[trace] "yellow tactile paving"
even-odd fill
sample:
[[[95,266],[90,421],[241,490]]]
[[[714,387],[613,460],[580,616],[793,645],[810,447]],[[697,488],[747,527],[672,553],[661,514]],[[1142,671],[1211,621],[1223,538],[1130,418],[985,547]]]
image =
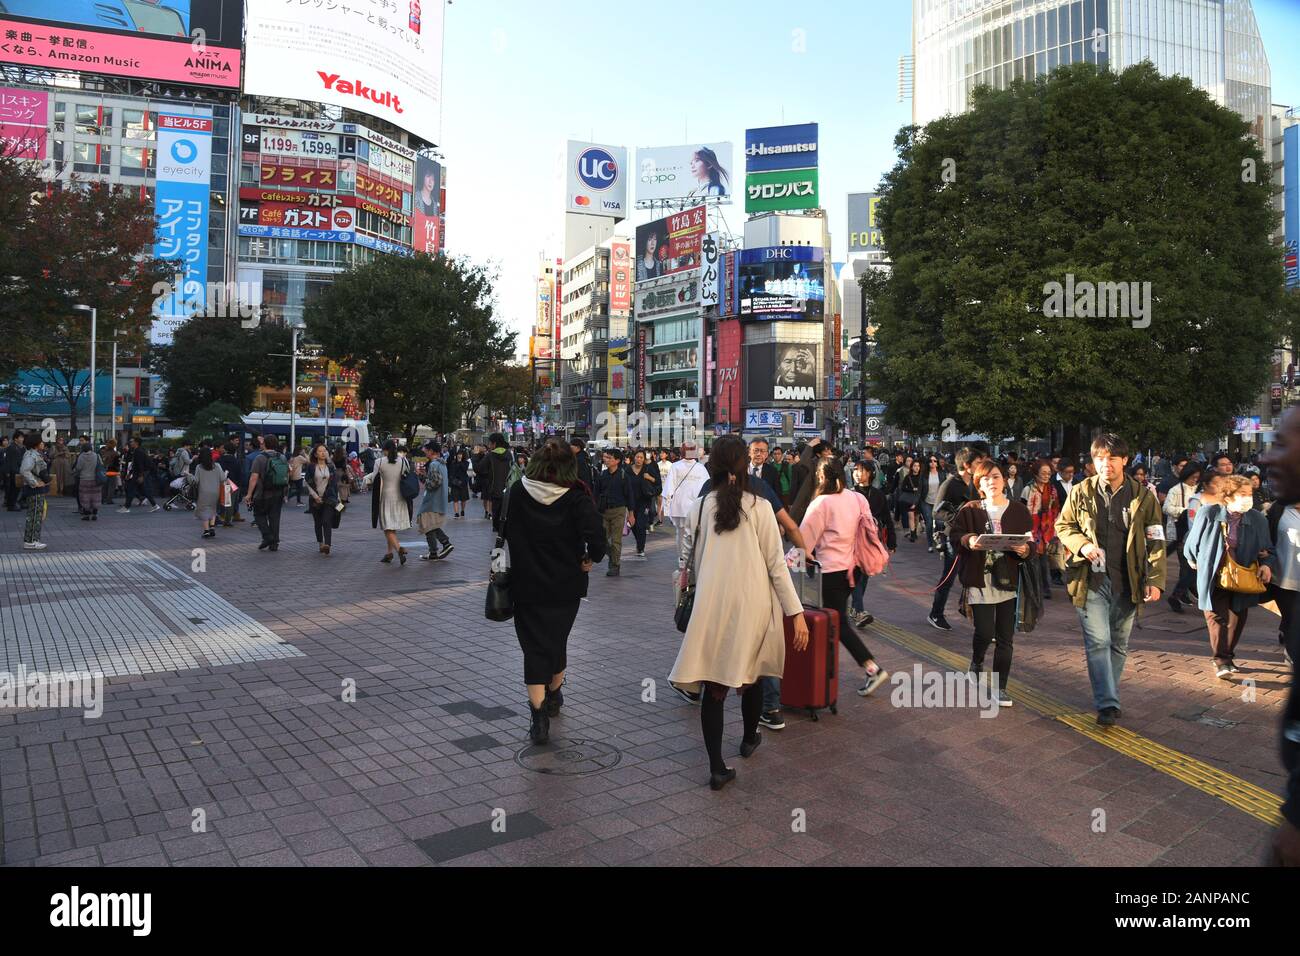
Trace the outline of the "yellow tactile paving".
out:
[[[1173,777],[1271,825],[1279,825],[1281,799],[1273,793],[1199,760],[1157,743],[1122,727],[1101,727],[1091,712],[1081,713],[1035,688],[1013,679],[1009,689],[1017,704],[1060,722],[1104,746]],[[966,670],[970,660],[902,628],[877,620],[871,629],[898,646],[950,669]]]

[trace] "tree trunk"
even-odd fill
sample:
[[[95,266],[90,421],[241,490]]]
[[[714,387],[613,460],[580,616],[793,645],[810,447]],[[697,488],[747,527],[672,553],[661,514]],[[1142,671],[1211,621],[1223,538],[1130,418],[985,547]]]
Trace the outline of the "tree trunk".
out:
[[[1060,450],[1062,459],[1074,462],[1078,460],[1082,453],[1084,443],[1083,439],[1087,426],[1066,424],[1063,428],[1062,446]]]

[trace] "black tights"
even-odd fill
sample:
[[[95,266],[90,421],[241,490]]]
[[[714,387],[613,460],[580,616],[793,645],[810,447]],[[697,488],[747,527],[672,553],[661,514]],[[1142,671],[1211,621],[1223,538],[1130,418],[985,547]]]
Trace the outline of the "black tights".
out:
[[[724,701],[729,689],[706,683],[701,686],[701,725],[705,744],[710,760],[711,773],[720,773],[728,769],[722,757],[722,742],[724,715]],[[745,741],[751,742],[755,737],[762,708],[762,686],[757,682],[744,689],[741,697]]]

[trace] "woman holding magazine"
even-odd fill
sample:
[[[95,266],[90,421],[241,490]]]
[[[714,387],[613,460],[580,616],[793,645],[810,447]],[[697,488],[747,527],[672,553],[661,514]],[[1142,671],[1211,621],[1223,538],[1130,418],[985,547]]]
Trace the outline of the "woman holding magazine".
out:
[[[1021,564],[1031,553],[1030,536],[1024,543],[1007,551],[992,551],[979,539],[984,535],[1032,535],[1033,519],[1029,510],[1022,502],[1009,500],[1007,480],[1000,463],[986,457],[976,465],[972,473],[981,498],[967,502],[957,511],[949,537],[957,549],[965,605],[969,605],[974,624],[973,649],[970,673],[974,681],[979,679],[989,645],[996,643],[993,668],[998,678],[997,693],[999,706],[1010,707],[1013,703],[1006,690],[1012,662],[1018,580]]]

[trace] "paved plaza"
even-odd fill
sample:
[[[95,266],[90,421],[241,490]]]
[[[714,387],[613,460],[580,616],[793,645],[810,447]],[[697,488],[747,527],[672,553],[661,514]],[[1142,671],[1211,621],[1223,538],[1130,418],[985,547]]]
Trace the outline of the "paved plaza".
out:
[[[19,865],[472,865],[527,864],[747,865],[1256,865],[1263,857],[1282,786],[1276,736],[1288,682],[1272,614],[1254,609],[1239,654],[1253,687],[1214,679],[1200,612],[1173,615],[1165,604],[1143,611],[1124,678],[1122,727],[1096,728],[1075,613],[1058,589],[1038,630],[1017,636],[1011,708],[988,720],[975,708],[894,707],[889,686],[862,700],[851,658],[841,654],[840,711],[814,722],[794,712],[749,761],[738,758],[740,703],[728,700],[726,748],[739,780],[721,793],[710,792],[698,713],[665,683],[680,639],[671,622],[672,531],[653,535],[646,561],[625,558],[622,577],[608,580],[598,567],[571,639],[566,703],[547,747],[530,746],[521,657],[512,627],[482,617],[489,530],[477,501],[447,528],[457,550],[440,564],[415,560],[425,547],[414,531],[404,535],[414,559],[406,567],[381,565],[382,535],[369,526],[369,498],[359,497],[345,517],[329,558],[318,555],[308,515],[286,505],[281,551],[260,553],[250,522],[203,542],[192,514],[106,511],[97,523],[80,522],[70,500],[52,501],[41,554],[21,551],[21,514],[0,514],[0,671],[98,670],[106,676],[102,717],[67,708],[0,710],[0,863]],[[940,559],[903,540],[890,572],[870,584],[867,606],[878,618],[864,635],[878,660],[894,674],[964,669],[970,652],[970,628],[950,603],[951,634],[928,627],[926,614]]]

